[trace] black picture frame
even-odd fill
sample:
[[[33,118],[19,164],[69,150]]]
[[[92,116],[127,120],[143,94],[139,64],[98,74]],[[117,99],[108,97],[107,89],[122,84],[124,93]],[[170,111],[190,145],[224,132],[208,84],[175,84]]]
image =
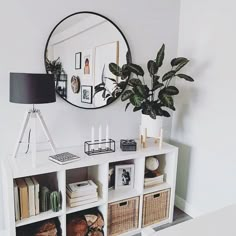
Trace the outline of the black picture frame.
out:
[[[75,54],[75,68],[76,70],[81,69],[82,65],[82,52],[78,52],[76,53]]]
[[[92,104],[93,98],[93,86],[83,85],[81,87],[81,103],[83,103]],[[86,88],[89,93],[89,98],[87,99],[84,97],[85,95],[84,91]]]

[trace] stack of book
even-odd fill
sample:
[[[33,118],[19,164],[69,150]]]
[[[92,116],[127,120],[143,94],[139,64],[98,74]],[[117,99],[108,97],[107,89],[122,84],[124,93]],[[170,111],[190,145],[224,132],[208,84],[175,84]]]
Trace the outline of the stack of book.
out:
[[[40,213],[39,204],[39,184],[35,178],[34,177],[28,178],[30,177],[26,178],[23,178],[14,180],[14,199],[15,215],[15,219],[16,221],[31,217],[36,215]]]
[[[156,185],[162,184],[164,181],[164,175],[160,173],[157,173],[155,177],[151,177],[149,178],[145,176],[144,181],[144,187],[150,187]]]
[[[92,180],[88,180],[86,181],[79,182],[68,184],[66,187],[67,198],[67,202],[69,207],[75,207],[91,203],[98,201],[98,197],[97,186]]]

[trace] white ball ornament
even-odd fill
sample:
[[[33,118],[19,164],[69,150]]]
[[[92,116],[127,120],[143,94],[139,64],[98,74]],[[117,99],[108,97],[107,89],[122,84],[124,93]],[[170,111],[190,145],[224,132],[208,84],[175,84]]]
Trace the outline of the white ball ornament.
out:
[[[146,161],[145,163],[146,169],[151,170],[149,171],[154,171],[158,169],[159,165],[159,162],[157,158],[153,157],[148,157],[147,159],[146,157]]]

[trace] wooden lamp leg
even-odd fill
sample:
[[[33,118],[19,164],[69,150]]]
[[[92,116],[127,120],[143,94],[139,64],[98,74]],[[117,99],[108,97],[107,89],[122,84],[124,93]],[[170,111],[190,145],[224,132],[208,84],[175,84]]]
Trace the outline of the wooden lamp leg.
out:
[[[145,128],[144,131],[143,144],[143,148],[146,148],[147,144],[146,146],[147,136],[147,128]]]
[[[160,130],[160,135],[159,146],[160,150],[162,148],[163,140],[163,129]]]

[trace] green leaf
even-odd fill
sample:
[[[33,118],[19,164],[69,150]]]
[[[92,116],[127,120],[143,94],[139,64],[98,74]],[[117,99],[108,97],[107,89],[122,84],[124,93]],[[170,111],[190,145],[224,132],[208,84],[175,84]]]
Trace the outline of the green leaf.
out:
[[[133,94],[134,93],[130,90],[127,90],[122,94],[121,99],[123,101],[125,101],[130,98]]]
[[[142,83],[140,79],[133,78],[129,80],[129,84],[132,86],[135,86],[143,84]]]
[[[154,91],[158,89],[159,88],[163,87],[164,85],[164,84],[157,81],[158,82],[154,82],[153,85],[153,89],[152,90]]]
[[[107,90],[103,87],[99,87],[95,88],[95,94],[94,95],[102,91],[106,91]]]
[[[116,85],[123,90],[124,90],[127,84],[127,82],[125,81],[122,81]]]
[[[162,115],[165,117],[170,117],[170,115],[166,110],[162,110]]]
[[[116,76],[121,76],[122,75],[122,71],[120,67],[116,64],[114,63],[110,63],[109,65],[109,69],[113,75],[114,74]]]
[[[100,87],[105,87],[105,85],[102,81],[102,83],[98,84],[95,86],[95,90]]]
[[[175,71],[170,71],[165,74],[164,75],[162,78],[162,80],[163,82],[167,80],[173,78],[171,77],[175,76],[176,71],[175,73]]]
[[[126,104],[125,110],[125,112],[131,103],[130,102]]]
[[[142,107],[135,107],[133,108],[133,112],[134,112],[138,111],[142,109]]]
[[[144,87],[145,93],[145,97],[148,97],[150,90],[147,85],[142,86]]]
[[[171,62],[171,64],[173,67],[179,65],[181,63],[187,62],[189,60],[187,58],[181,57],[177,57],[179,58],[174,58]]]
[[[153,107],[150,111],[149,115],[152,119],[156,119],[156,113]]]
[[[175,76],[179,76],[177,77],[182,78],[186,80],[187,81],[192,82],[195,80],[193,78],[187,75],[183,74],[178,74]]]
[[[166,94],[169,95],[175,95],[179,94],[179,90],[174,86],[169,86],[164,89]]]
[[[147,64],[147,66],[148,70],[151,75],[155,75],[158,71],[158,67],[155,61],[151,60],[149,60]]]
[[[132,64],[127,64],[127,67],[129,71],[137,75],[138,76],[144,76],[144,72],[141,66],[134,64],[130,63]]]
[[[113,97],[109,97],[107,100],[107,105],[113,102],[113,100],[114,102],[116,98]]]
[[[158,67],[161,67],[162,66],[165,54],[165,44],[163,44],[159,51],[158,51],[156,59],[156,63]]]
[[[116,83],[117,81],[114,79],[109,77],[105,77],[105,78],[110,80]]]
[[[146,96],[146,92],[145,89],[143,85],[139,85],[133,88],[134,93],[143,98],[147,97]]]
[[[132,58],[131,60],[131,54],[129,50],[128,50],[126,54],[126,56],[127,64],[131,63]]]
[[[175,105],[169,107],[169,108],[174,111],[176,110],[174,106]]]
[[[183,68],[189,61],[188,59],[187,61],[185,61],[179,64],[174,70],[176,72],[177,72]]]
[[[169,107],[173,107],[174,103],[173,98],[170,96],[164,93],[159,93],[158,98],[159,96],[159,98],[163,104],[165,106],[171,108]]]
[[[122,72],[121,79],[123,80],[130,76],[130,72],[131,73],[128,68],[127,65],[128,64],[124,64],[121,69],[122,70],[121,74]]]
[[[157,116],[162,116],[162,111],[160,103],[155,102],[153,106],[153,107],[155,110]]]
[[[159,81],[160,77],[161,76],[155,75],[153,77],[153,81],[155,82]]]
[[[105,100],[106,96],[106,91],[105,88],[102,94],[102,96]]]
[[[130,100],[131,104],[135,106],[136,107],[140,107],[142,103],[142,101],[143,99],[137,95],[134,95],[130,97]]]

